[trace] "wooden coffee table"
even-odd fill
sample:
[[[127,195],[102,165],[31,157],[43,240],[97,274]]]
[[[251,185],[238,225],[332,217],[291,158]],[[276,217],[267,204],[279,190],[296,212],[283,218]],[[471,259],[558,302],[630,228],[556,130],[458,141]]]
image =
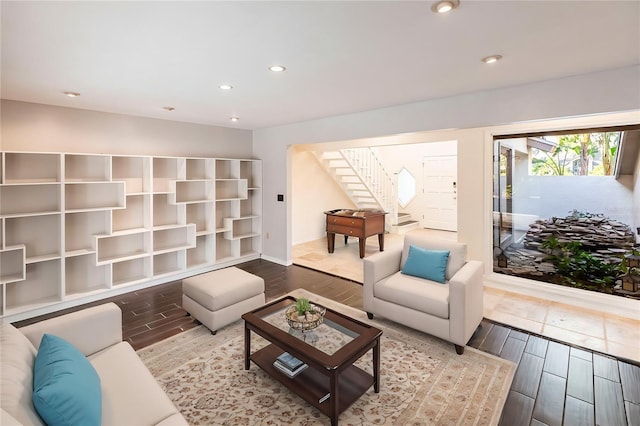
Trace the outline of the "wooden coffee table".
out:
[[[296,302],[295,298],[288,296],[242,315],[245,322],[245,369],[248,370],[252,361],[274,378],[329,417],[332,425],[337,425],[339,415],[355,402],[372,386],[377,394],[380,389],[380,344],[381,330],[327,308],[323,324],[311,332],[303,333],[289,329],[284,313],[287,307]],[[288,352],[310,366],[292,379],[273,366],[273,361],[284,352]],[[373,353],[373,376],[353,364],[371,349]],[[271,344],[251,354],[251,331],[266,339]],[[320,402],[328,393],[330,398]]]

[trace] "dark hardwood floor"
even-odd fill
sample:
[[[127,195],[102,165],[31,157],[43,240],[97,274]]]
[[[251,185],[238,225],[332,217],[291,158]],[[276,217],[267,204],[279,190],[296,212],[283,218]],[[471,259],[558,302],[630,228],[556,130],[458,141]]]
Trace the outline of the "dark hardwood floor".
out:
[[[597,425],[640,425],[640,366],[606,355],[572,346],[496,323],[484,320],[469,342],[469,346],[515,362],[518,366],[502,416],[501,425]],[[94,305],[112,301],[119,305],[123,312],[123,336],[136,350],[196,326],[192,318],[181,308],[182,285],[179,281],[121,295],[89,304]],[[264,278],[267,299],[271,300],[300,287],[336,301],[359,309],[363,308],[361,284],[298,266],[286,267],[263,260],[254,260],[236,266]],[[20,326],[89,306],[82,306],[15,323]]]

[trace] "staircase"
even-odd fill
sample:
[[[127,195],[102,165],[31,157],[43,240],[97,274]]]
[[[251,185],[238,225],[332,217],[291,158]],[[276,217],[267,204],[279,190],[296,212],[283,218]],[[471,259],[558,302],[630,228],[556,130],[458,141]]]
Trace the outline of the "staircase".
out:
[[[388,212],[385,218],[388,231],[394,233],[404,233],[419,226],[418,221],[412,221],[409,213],[398,213],[397,190],[397,182],[395,176],[390,175],[384,168],[375,152],[369,148],[349,148],[333,151],[314,151],[315,156],[353,202],[358,209],[376,209]]]

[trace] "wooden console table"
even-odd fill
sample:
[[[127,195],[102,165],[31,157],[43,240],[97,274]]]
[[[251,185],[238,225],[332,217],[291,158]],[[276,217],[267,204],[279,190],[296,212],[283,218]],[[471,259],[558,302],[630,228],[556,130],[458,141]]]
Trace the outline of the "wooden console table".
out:
[[[359,254],[360,258],[364,258],[366,238],[378,234],[379,250],[384,251],[385,216],[387,213],[382,211],[366,210],[357,210],[339,209],[324,212],[326,216],[326,226],[328,249],[328,253],[333,253],[335,245],[335,234],[343,234],[345,238],[345,245],[349,236],[358,237],[359,241]]]

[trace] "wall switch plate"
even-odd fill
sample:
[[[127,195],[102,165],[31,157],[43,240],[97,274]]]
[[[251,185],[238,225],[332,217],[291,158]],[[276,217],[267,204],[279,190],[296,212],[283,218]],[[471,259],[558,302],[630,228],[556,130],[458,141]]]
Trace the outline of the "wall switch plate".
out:
[[[282,194],[277,194],[277,201],[281,201],[280,202],[284,201],[284,195]]]

